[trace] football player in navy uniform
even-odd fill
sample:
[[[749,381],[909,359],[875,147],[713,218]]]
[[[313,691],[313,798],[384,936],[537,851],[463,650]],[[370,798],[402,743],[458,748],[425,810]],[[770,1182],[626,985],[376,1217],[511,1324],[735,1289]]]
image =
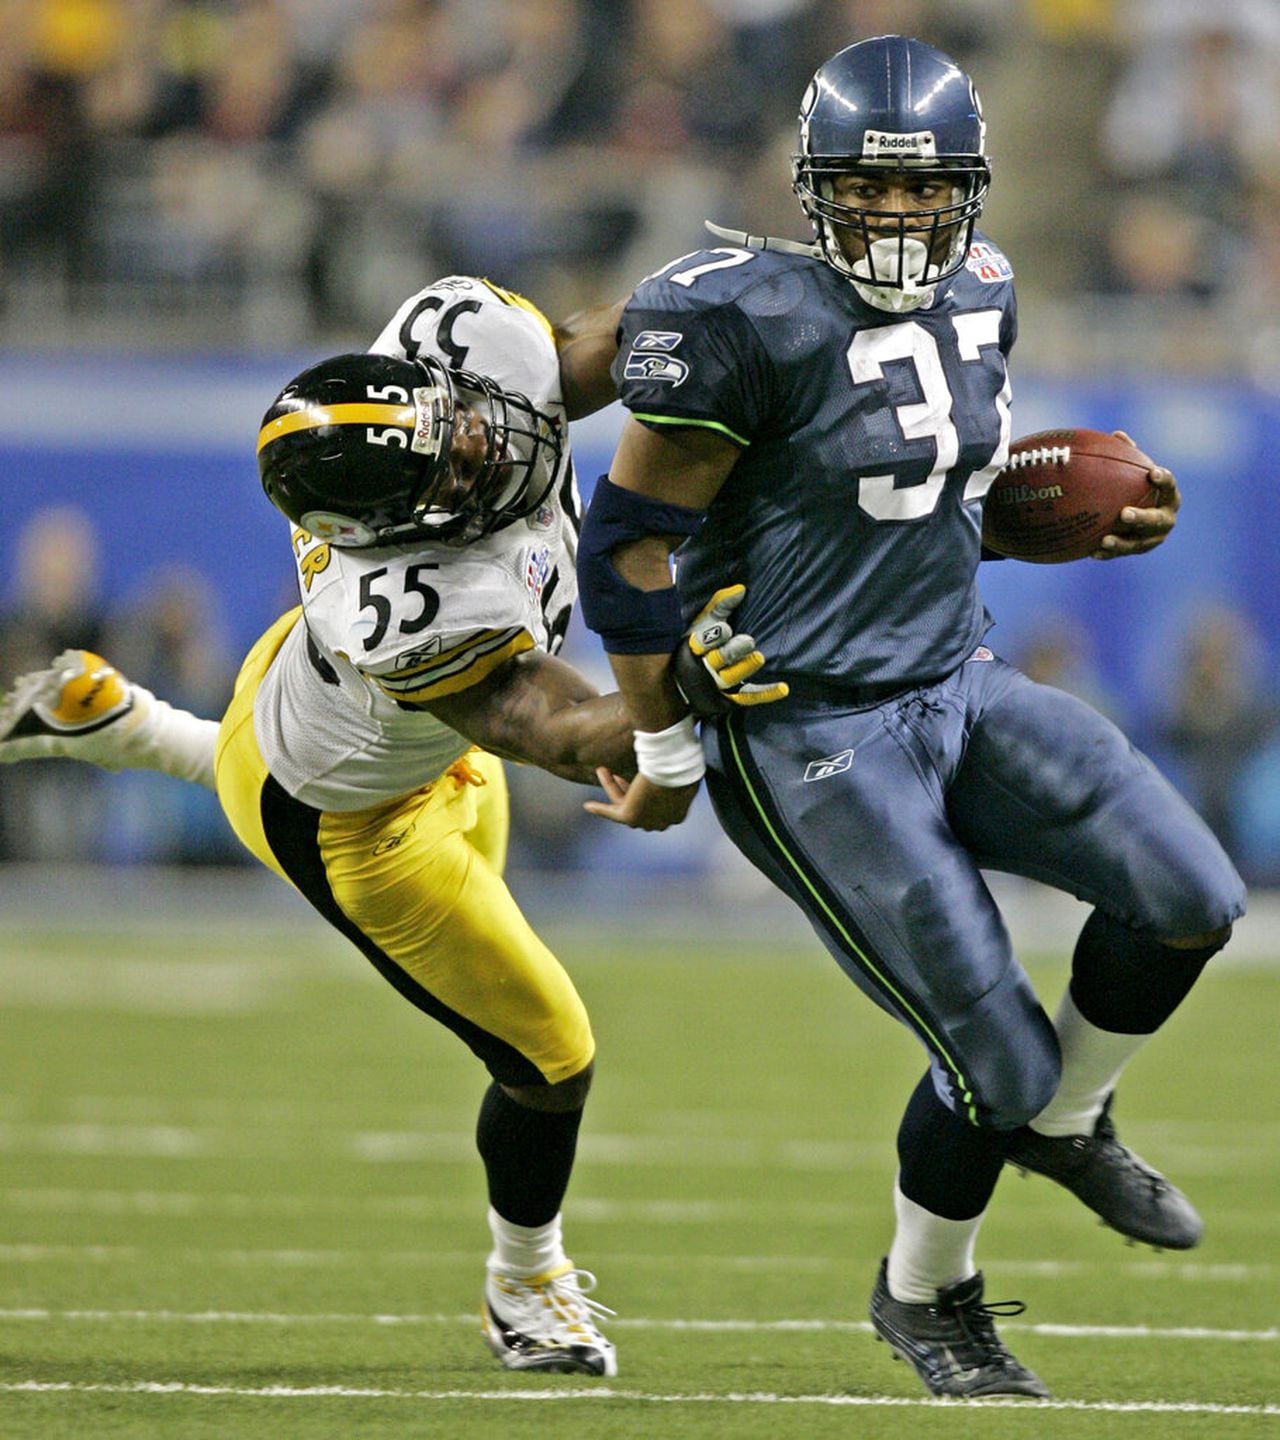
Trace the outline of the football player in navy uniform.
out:
[[[1017,328],[1012,269],[994,243],[975,230],[991,178],[980,105],[971,79],[946,56],[915,39],[887,35],[848,46],[819,68],[802,101],[793,185],[816,236],[811,245],[712,229],[726,242],[677,259],[640,283],[625,310],[615,376],[629,416],[609,475],[596,484],[577,558],[585,619],[602,638],[635,725],[639,779],[602,778],[609,799],[587,807],[617,822],[658,830],[683,819],[703,773],[719,820],[744,854],[799,906],[853,984],[918,1037],[930,1061],[900,1120],[893,1237],[871,1293],[872,1326],[938,1395],[1047,1394],[1000,1341],[974,1257],[978,1228],[1006,1162],[1053,1178],[1124,1235],[1169,1249],[1195,1246],[1202,1222],[1184,1195],[1117,1140],[1111,1096],[1124,1065],[1179,1004],[1244,909],[1243,884],[1209,829],[1115,727],[1078,699],[1032,682],[986,647],[990,618],[978,590],[983,496],[1005,460],[1011,431],[1008,360]],[[747,584],[742,620],[769,657],[763,675],[790,687],[786,700],[721,716],[698,735],[670,675],[669,656],[687,618],[731,576]],[[1020,968],[982,868],[1024,875],[1068,891],[1094,907],[1075,944],[1069,988],[1051,1021]],[[1156,505],[1124,512],[1099,559],[1148,551],[1170,532],[1180,498],[1171,473],[1155,467]]]
[[[58,756],[114,768],[154,769],[214,789],[237,835],[260,861],[290,883],[410,1001],[466,1042],[491,1075],[475,1133],[487,1177],[491,1242],[480,1318],[489,1346],[507,1368],[615,1375],[616,1351],[598,1323],[610,1312],[590,1295],[595,1279],[565,1256],[561,1218],[596,1046],[586,1010],[568,974],[530,926],[501,878],[509,828],[502,755],[590,785],[600,763],[633,768],[630,726],[617,695],[601,696],[557,655],[576,595],[577,494],[565,423],[612,399],[617,307],[596,307],[553,327],[530,302],[485,280],[453,275],[407,299],[368,353],[331,357],[296,376],[266,412],[258,437],[258,463],[266,495],[288,519],[300,603],[269,628],[246,658],[221,725],[172,707],[85,650],[68,652],[0,697],[0,763]],[[761,657],[728,623],[742,587],[726,587],[692,631],[681,665],[688,693],[761,704],[778,690],[747,683]]]

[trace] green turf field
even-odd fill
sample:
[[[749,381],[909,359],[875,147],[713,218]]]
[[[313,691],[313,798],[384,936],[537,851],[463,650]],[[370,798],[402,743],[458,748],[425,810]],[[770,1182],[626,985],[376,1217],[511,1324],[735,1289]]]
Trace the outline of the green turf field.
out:
[[[565,1225],[571,1255],[600,1276],[599,1297],[615,1308],[621,1374],[613,1381],[510,1375],[487,1355],[475,1321],[487,1234],[471,1129],[484,1075],[459,1044],[411,1009],[337,938],[309,926],[129,925],[127,915],[104,921],[96,934],[9,924],[0,935],[0,1436],[187,1440],[191,1437],[615,1437],[638,1440],[1029,1437],[1248,1437],[1280,1434],[1280,1096],[1275,1075],[1280,966],[1218,966],[1131,1071],[1119,1100],[1120,1133],[1189,1190],[1207,1219],[1206,1243],[1189,1257],[1129,1248],[1046,1181],[1006,1175],[982,1239],[988,1299],[1023,1298],[1029,1309],[1003,1333],[1055,1392],[1052,1402],[938,1403],[866,1331],[865,1302],[888,1235],[896,1115],[922,1064],[911,1042],[853,991],[815,948],[720,947],[706,933],[646,951],[631,920],[624,940],[546,926],[592,1007],[601,1055]],[[1063,983],[1060,959],[1032,967],[1051,1002]]]

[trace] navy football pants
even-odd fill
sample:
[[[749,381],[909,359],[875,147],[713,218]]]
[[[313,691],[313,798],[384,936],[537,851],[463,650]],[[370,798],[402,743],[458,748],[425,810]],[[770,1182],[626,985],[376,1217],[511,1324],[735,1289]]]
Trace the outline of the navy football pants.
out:
[[[1057,1037],[1020,964],[979,867],[1030,877],[1069,892],[1136,930],[1170,940],[1219,930],[1243,914],[1245,888],[1205,822],[1114,725],[1079,699],[1032,681],[982,648],[947,679],[870,708],[791,699],[729,716],[706,729],[709,792],[723,828],[748,858],[803,909],[828,949],[857,985],[916,1034],[929,1053],[937,1092],[947,1105],[978,1124],[1006,1130],[1025,1123],[1050,1101],[1060,1076]]]

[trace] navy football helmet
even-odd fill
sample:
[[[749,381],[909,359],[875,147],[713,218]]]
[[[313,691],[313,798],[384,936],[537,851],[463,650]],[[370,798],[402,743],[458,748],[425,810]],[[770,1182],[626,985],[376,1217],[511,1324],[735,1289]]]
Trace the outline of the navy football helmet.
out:
[[[259,471],[266,496],[288,518],[314,536],[345,548],[430,541],[463,546],[532,514],[547,498],[559,470],[563,447],[559,420],[537,409],[523,394],[500,389],[492,380],[473,372],[449,368],[429,355],[412,359],[366,353],[338,355],[304,371],[284,388],[263,417],[257,447]]]
[[[970,77],[942,52],[913,38],[890,34],[856,43],[835,54],[817,70],[801,102],[798,149],[793,158],[793,188],[811,221],[823,260],[854,283],[867,302],[884,309],[911,310],[929,298],[937,284],[961,269],[989,189],[991,165],[984,151],[985,129],[979,99]],[[911,177],[923,199],[906,212],[848,203],[855,189],[843,176],[863,177],[883,184],[887,172]],[[927,195],[929,181],[939,190],[934,204]]]

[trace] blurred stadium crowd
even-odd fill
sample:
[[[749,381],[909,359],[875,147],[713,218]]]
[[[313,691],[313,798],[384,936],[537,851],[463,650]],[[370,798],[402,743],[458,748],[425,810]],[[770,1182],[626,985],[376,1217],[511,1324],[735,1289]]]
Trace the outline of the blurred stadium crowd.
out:
[[[1158,704],[1142,712],[1101,676],[1093,636],[1067,615],[1039,628],[1012,658],[1036,680],[1076,693],[1109,716],[1162,765],[1200,810],[1252,885],[1280,886],[1280,701],[1258,633],[1243,610],[1219,603],[1200,613],[1167,665],[1171,679]],[[0,687],[17,674],[40,668],[64,648],[91,646],[168,700],[203,716],[218,717],[228,702],[239,661],[219,627],[220,604],[203,574],[187,565],[166,568],[121,605],[105,604],[99,584],[103,563],[100,537],[78,508],[63,506],[39,510],[17,537],[17,583],[0,615]],[[251,863],[230,833],[211,792],[155,775],[106,776],[85,766],[49,761],[4,768],[0,781],[0,861],[220,864]],[[736,857],[704,807],[679,831],[655,838],[603,825],[582,812],[583,790],[528,767],[508,767],[512,799],[512,865],[528,870],[583,870],[617,863],[634,868],[674,870],[733,866]],[[602,689],[612,683],[603,667],[594,677]]]
[[[1237,376],[1280,387],[1280,0],[604,0],[0,0],[0,349],[322,350],[364,347],[403,297],[450,270],[488,274],[558,315],[623,294],[648,270],[703,243],[702,220],[803,238],[804,225],[787,183],[798,99],[816,63],[851,40],[892,30],[913,33],[950,52],[975,75],[987,112],[996,177],[984,224],[1014,259],[1022,303],[1021,365],[1064,375],[1111,369]],[[166,573],[138,603],[107,610],[96,585],[100,539],[72,509],[43,512],[17,537],[0,626],[0,686],[70,644],[95,644],[138,680],[204,715],[220,713],[238,660],[211,624],[217,610],[198,571]],[[1198,624],[1176,666],[1177,688],[1161,714],[1116,716],[1171,769],[1237,856],[1243,774],[1278,745],[1280,714],[1265,653],[1246,615],[1225,607]],[[98,777],[55,763],[10,770],[0,795],[0,859],[106,858],[228,862],[239,858],[210,796],[149,776],[116,783],[112,834],[105,838],[93,799]],[[537,788],[523,814],[516,785],[514,827],[532,859],[588,864],[577,792],[554,804]],[[1090,638],[1065,625],[1021,658],[1032,672],[1116,709],[1090,665]],[[1280,846],[1246,878],[1280,884]]]
[[[645,272],[698,244],[703,219],[791,235],[803,228],[786,180],[797,102],[816,61],[854,39],[891,30],[915,33],[955,55],[977,78],[990,120],[996,179],[986,224],[1016,261],[1024,303],[1041,307],[1027,346],[1035,363],[1079,364],[1099,353],[1182,367],[1231,362],[1274,371],[1280,308],[1280,5],[1273,0],[785,0],[0,0],[0,343],[134,342],[286,345],[368,330],[426,276],[460,270],[494,274],[556,313],[624,293]],[[1132,324],[1131,298],[1142,298],[1142,326]]]

